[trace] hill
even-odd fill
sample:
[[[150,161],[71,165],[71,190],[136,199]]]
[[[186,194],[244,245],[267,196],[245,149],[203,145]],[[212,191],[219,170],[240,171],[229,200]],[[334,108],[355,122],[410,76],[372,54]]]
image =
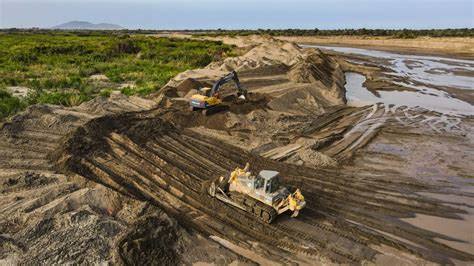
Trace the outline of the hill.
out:
[[[94,30],[117,30],[124,29],[122,26],[114,24],[104,23],[93,24],[93,23],[82,21],[71,21],[66,23],[64,23],[51,28],[54,29],[65,29],[63,30],[70,29],[75,29]]]

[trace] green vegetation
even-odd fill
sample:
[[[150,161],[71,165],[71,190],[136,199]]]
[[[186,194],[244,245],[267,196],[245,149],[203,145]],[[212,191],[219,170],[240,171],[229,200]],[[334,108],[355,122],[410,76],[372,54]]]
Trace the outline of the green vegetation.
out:
[[[13,114],[29,105],[37,103],[45,103],[69,106],[74,106],[98,96],[108,96],[114,90],[120,90],[127,95],[147,95],[159,89],[177,74],[187,69],[203,67],[231,51],[232,47],[218,42],[149,37],[141,35],[121,35],[116,32],[60,32],[34,33],[23,31],[8,34],[3,31],[0,36],[0,118]],[[24,86],[32,89],[32,93],[24,99],[13,97],[5,90],[9,86]]]
[[[11,94],[4,90],[0,90],[0,117],[5,116],[11,115],[21,110],[26,107],[26,102],[18,98],[12,96]]]

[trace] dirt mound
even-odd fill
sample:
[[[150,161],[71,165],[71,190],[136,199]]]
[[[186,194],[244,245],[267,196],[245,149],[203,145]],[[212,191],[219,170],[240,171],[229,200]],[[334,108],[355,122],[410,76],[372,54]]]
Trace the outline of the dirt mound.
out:
[[[93,264],[106,262],[110,260],[113,240],[126,226],[126,222],[117,219],[113,214],[118,214],[129,201],[100,185],[89,188],[81,188],[78,182],[71,182],[63,175],[30,172],[25,174],[12,174],[1,184],[0,210],[0,230],[2,234],[0,242],[0,263],[14,263],[36,264],[40,262],[50,264],[79,263]],[[70,252],[73,246],[74,252]],[[4,177],[0,176],[0,180]]]
[[[334,167],[338,166],[338,164],[336,160],[320,152],[318,152],[310,148],[308,148],[299,151],[292,156],[286,162],[293,163],[300,165],[304,165],[322,167]]]
[[[182,234],[184,230],[180,230],[176,221],[169,218],[165,213],[156,211],[156,213],[143,216],[133,224],[131,228],[119,238],[116,245],[117,253],[116,259],[125,265],[139,264],[144,265],[154,264],[167,265],[174,265],[179,262],[178,255],[184,251],[183,241],[185,238]]]
[[[230,106],[229,111],[235,114],[240,114],[244,115],[249,113],[254,110],[265,110],[269,101],[272,101],[270,96],[258,93],[248,93],[245,100],[238,97],[234,94],[228,96],[223,99],[224,102]]]
[[[288,75],[293,82],[300,83],[314,83],[320,80],[325,86],[329,87],[333,85],[334,80],[333,79],[335,66],[335,61],[328,56],[324,54],[318,49],[308,49],[305,58],[293,65]]]
[[[260,67],[279,64],[292,65],[302,58],[302,51],[294,44],[275,40],[271,40],[271,41],[265,42],[252,49],[243,56],[228,58],[224,60],[219,69],[225,71],[232,71],[230,70],[242,71],[259,68]]]
[[[139,97],[135,96],[127,96],[118,92],[116,92],[111,94],[109,98],[103,97],[99,97],[72,108],[72,110],[76,110],[79,112],[90,114],[96,116],[101,116],[107,114],[111,114],[121,112],[124,110],[131,111],[140,111],[149,109],[153,108],[156,104],[156,102]]]
[[[141,142],[145,141],[151,137],[156,137],[163,134],[172,132],[177,129],[171,123],[152,116],[143,118],[142,116],[132,113],[123,113],[99,117],[91,120],[81,126],[67,139],[62,148],[57,150],[51,154],[52,160],[68,164],[72,164],[64,169],[65,165],[59,165],[58,171],[64,171],[68,169],[75,169],[74,160],[68,161],[71,155],[78,156],[84,156],[98,149],[106,150],[111,148],[106,141],[112,132],[126,134]],[[86,138],[83,136],[89,136]]]

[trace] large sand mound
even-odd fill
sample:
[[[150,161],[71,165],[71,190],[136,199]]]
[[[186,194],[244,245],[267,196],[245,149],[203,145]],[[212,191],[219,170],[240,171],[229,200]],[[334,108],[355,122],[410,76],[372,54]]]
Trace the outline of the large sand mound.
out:
[[[263,43],[250,50],[249,52],[242,56],[229,58],[225,59],[223,63],[219,68],[220,69],[226,71],[234,70],[241,71],[258,68],[264,66],[275,65],[279,64],[292,65],[302,59],[303,55],[302,51],[294,44],[286,42],[276,41],[277,40]]]

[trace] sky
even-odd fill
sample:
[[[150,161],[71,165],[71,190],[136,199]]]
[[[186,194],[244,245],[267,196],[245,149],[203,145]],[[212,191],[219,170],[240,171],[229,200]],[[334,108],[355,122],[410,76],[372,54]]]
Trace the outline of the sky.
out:
[[[311,29],[370,28],[388,28],[392,29],[409,28],[417,29],[428,28],[474,28],[474,0],[282,0],[134,0],[0,0],[0,28],[28,28],[33,27],[48,28],[73,20],[97,23],[114,23],[130,29],[246,29],[274,29],[297,28]]]

